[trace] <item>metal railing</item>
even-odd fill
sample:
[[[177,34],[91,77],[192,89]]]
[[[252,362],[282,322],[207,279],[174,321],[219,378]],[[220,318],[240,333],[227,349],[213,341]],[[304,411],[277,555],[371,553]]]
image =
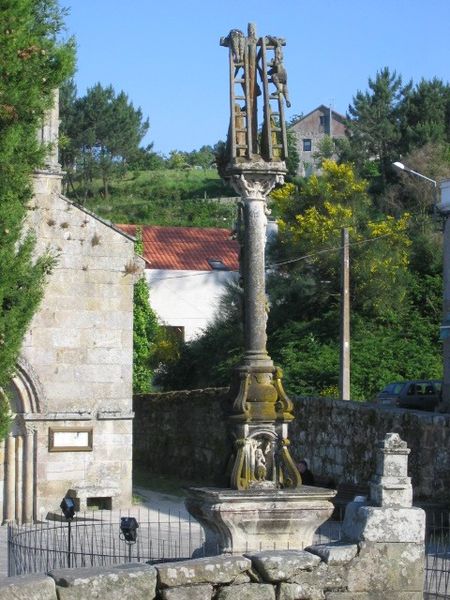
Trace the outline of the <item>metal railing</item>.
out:
[[[13,523],[8,524],[8,576],[27,574],[48,572],[53,569],[98,566],[134,561],[151,562],[182,560],[209,555],[219,554],[219,548],[206,546],[204,530],[197,521],[183,513],[158,512],[142,508],[124,513],[113,511],[96,511],[88,513],[78,513],[73,520],[68,522],[62,515],[52,520],[43,520],[37,523],[17,525]],[[340,535],[340,523],[335,521],[329,521],[318,530],[313,543],[320,543],[332,540],[338,540]],[[139,524],[135,543],[127,543],[120,528],[120,523],[123,516],[134,516]],[[273,550],[277,549],[275,541]],[[254,551],[259,549],[247,548]]]
[[[99,566],[134,561],[159,561],[189,559],[195,551],[200,554],[204,545],[205,538],[203,530],[196,520],[178,514],[164,513],[140,509],[124,513],[105,511],[96,511],[88,513],[80,513],[70,522],[61,517],[32,524],[8,524],[8,576],[46,572],[57,568]],[[125,541],[120,525],[122,516],[134,516],[139,525],[135,544]]]
[[[205,534],[199,523],[183,513],[174,514],[140,509],[125,513],[102,511],[80,514],[69,524],[62,516],[56,520],[48,520],[28,525],[8,524],[8,576],[48,572],[54,569],[73,567],[104,566],[132,561],[159,562],[181,560],[220,553],[209,547],[206,554]],[[450,599],[450,541],[449,512],[434,512],[427,515],[427,528],[425,550],[426,554],[424,596],[428,600]],[[342,513],[319,528],[314,537],[314,544],[340,540]],[[121,516],[134,516],[138,522],[136,543],[127,543],[120,529]]]
[[[427,600],[435,600],[450,599],[450,529],[449,524],[450,512],[432,512],[427,515],[427,522],[426,545],[425,549],[426,555],[424,598]]]

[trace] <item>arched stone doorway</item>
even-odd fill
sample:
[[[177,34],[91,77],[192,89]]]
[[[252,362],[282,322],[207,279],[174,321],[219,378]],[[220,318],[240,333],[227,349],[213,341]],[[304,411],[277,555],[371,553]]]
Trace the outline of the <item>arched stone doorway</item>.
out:
[[[24,359],[20,359],[14,376],[11,383],[10,394],[11,409],[13,417],[9,435],[2,443],[3,457],[1,491],[2,518],[3,522],[13,521],[20,522],[32,522],[36,516],[36,451],[37,437],[34,419],[41,412],[44,397],[42,388],[32,368]]]

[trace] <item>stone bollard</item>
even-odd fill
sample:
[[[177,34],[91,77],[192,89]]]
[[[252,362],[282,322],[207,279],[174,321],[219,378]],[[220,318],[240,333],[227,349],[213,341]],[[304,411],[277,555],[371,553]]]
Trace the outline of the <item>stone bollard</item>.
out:
[[[349,573],[348,591],[352,593],[383,593],[385,598],[399,598],[418,599],[423,597],[423,589],[425,558],[425,514],[423,510],[412,506],[412,488],[410,479],[407,475],[407,465],[409,450],[397,433],[388,433],[383,441],[378,445],[376,472],[370,484],[370,495],[368,503],[364,498],[359,498],[347,506],[342,532],[344,541],[358,543],[358,554]]]
[[[370,501],[374,506],[393,507],[412,507],[412,491],[411,478],[407,476],[408,460],[408,456],[410,452],[405,441],[402,441],[397,433],[388,433],[385,438],[378,446],[376,466],[376,473],[370,483]]]

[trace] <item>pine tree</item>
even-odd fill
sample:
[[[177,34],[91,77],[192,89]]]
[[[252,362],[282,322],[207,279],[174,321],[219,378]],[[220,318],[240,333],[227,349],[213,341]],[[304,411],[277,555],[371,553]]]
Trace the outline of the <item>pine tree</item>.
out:
[[[103,181],[103,192],[105,199],[109,194],[109,184],[112,172],[120,165],[124,165],[135,157],[141,141],[149,127],[148,119],[144,119],[140,108],[135,108],[123,91],[117,94],[112,86],[104,87],[99,83],[87,90],[86,95],[73,101],[74,89],[68,84],[64,97],[68,101],[63,104],[61,112],[62,128],[69,138],[72,158],[79,156],[77,167],[82,171],[84,194],[86,198],[94,174],[99,173]]]
[[[450,85],[444,83],[435,77],[432,81],[423,80],[415,86],[405,104],[404,111],[405,116],[404,131],[404,153],[409,152],[415,148],[423,146],[428,143],[450,143]]]
[[[70,73],[73,67],[74,54],[72,42],[60,43],[56,40],[63,27],[63,14],[55,0],[3,0],[2,5],[2,26],[0,32],[0,276],[0,390],[7,390],[10,379],[13,374],[23,338],[42,297],[46,274],[51,267],[52,258],[47,255],[33,258],[34,241],[32,232],[23,231],[28,202],[32,196],[31,176],[34,170],[42,165],[45,149],[38,146],[37,131],[46,110],[50,109],[53,99],[53,92]],[[0,438],[5,436],[9,425],[9,407],[5,391],[1,394],[0,421]]]
[[[395,70],[392,74],[387,66],[377,73],[375,79],[368,78],[369,90],[364,92],[358,91],[348,109],[351,152],[351,159],[357,164],[360,173],[364,174],[364,164],[368,162],[376,162],[379,168],[381,190],[384,190],[392,172],[391,163],[399,157],[401,145],[401,133],[402,111],[405,100],[410,93],[412,84],[403,85],[401,76],[397,75]]]

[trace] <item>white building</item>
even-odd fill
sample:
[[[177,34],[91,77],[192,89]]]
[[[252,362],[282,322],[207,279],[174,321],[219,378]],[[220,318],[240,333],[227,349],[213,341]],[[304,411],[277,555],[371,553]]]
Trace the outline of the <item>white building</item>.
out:
[[[220,298],[225,289],[225,282],[237,281],[239,248],[237,241],[231,238],[231,232],[226,229],[213,228],[142,226],[142,238],[146,263],[145,273],[150,289],[150,304],[163,324],[177,329],[184,340],[188,341],[199,335],[216,314]],[[132,236],[136,234],[136,225],[119,225],[121,229]]]

